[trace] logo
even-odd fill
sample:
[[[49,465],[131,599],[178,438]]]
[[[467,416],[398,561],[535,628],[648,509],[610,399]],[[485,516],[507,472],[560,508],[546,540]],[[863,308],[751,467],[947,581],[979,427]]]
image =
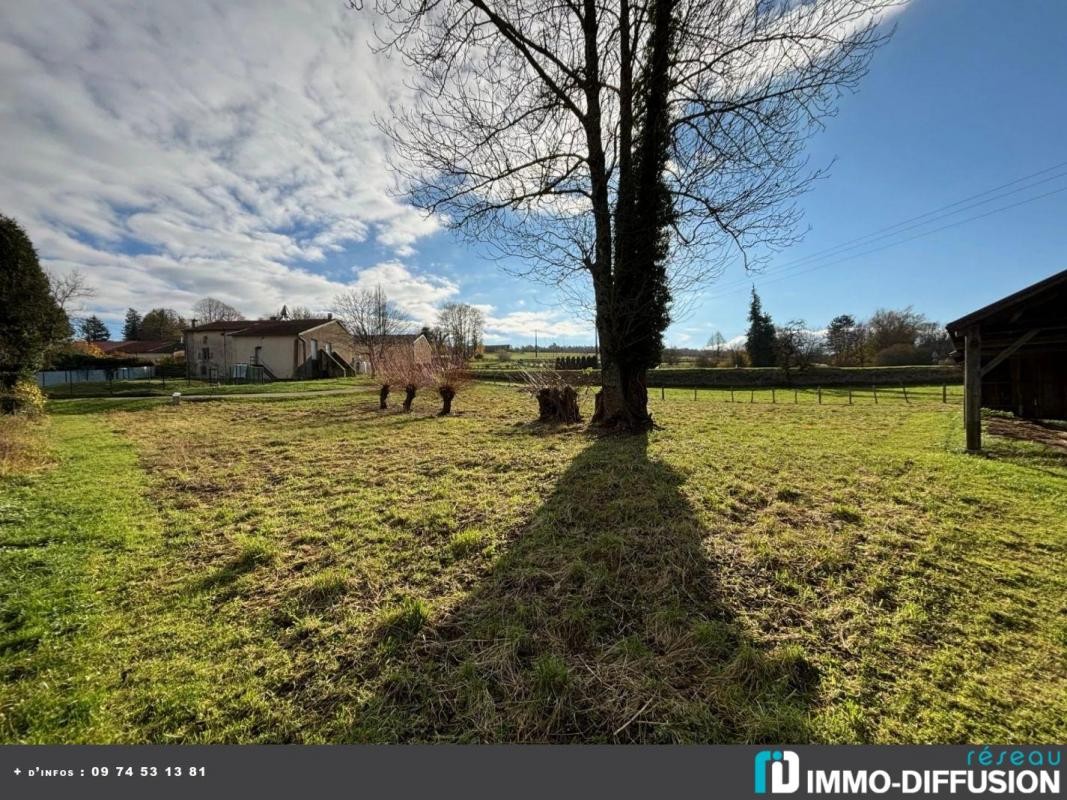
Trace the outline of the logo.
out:
[[[794,793],[799,789],[800,783],[799,757],[794,751],[775,751],[763,750],[756,754],[754,760],[754,793],[759,794],[767,794],[767,782],[768,764],[770,775],[770,792],[775,794],[782,793]]]

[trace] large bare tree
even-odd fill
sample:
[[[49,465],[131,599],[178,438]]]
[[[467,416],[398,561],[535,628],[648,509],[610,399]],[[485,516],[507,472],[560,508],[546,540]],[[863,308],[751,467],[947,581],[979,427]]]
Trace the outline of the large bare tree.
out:
[[[223,301],[210,297],[205,297],[197,302],[193,307],[192,312],[194,318],[201,324],[222,321],[238,321],[244,319],[243,313]]]
[[[400,51],[412,67],[414,103],[398,106],[382,126],[396,143],[394,161],[410,199],[504,256],[528,265],[524,273],[568,288],[579,275],[578,294],[590,296],[601,347],[603,386],[592,421],[638,432],[652,426],[647,409],[646,371],[658,364],[673,302],[688,289],[717,274],[739,255],[746,265],[793,240],[798,213],[792,201],[820,173],[807,167],[802,149],[807,138],[834,109],[837,94],[858,84],[882,35],[878,26],[891,0],[380,0],[376,9],[388,19],[382,45]]]
[[[437,321],[441,333],[438,338],[443,339],[452,353],[466,360],[472,359],[482,342],[485,317],[481,310],[468,304],[460,303],[445,303],[439,311]]]
[[[47,273],[50,293],[54,302],[63,312],[65,317],[52,332],[51,341],[56,343],[69,337],[73,330],[72,325],[81,325],[86,318],[87,302],[96,296],[96,289],[90,285],[85,275],[78,268],[62,274]]]
[[[393,343],[395,337],[410,333],[411,323],[395,304],[389,300],[380,284],[373,289],[353,289],[338,295],[334,300],[333,310],[344,323],[353,337],[355,345],[366,350],[372,375],[376,374],[385,357],[387,348]]]

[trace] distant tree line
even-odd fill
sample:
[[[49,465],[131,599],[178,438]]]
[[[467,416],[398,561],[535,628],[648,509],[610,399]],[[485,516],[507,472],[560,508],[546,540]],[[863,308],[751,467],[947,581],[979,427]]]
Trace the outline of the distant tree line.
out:
[[[879,309],[865,321],[847,313],[838,315],[829,322],[824,333],[811,331],[803,320],[793,320],[776,328],[768,314],[763,312],[758,294],[753,290],[749,313],[749,324],[746,351],[753,366],[777,366],[787,370],[804,368],[814,363],[827,363],[836,366],[896,366],[934,364],[946,359],[954,347],[942,326],[909,307],[902,309]]]
[[[699,367],[777,367],[789,372],[803,370],[815,364],[825,364],[844,367],[920,365],[942,363],[954,348],[943,326],[909,307],[902,309],[878,309],[866,321],[848,313],[835,316],[826,326],[825,330],[813,330],[803,319],[793,319],[778,325],[764,309],[759,294],[752,290],[748,314],[749,325],[743,344],[730,346],[720,332],[715,332],[703,349],[668,348],[663,351],[662,362],[669,366],[677,365],[683,358],[691,358]]]

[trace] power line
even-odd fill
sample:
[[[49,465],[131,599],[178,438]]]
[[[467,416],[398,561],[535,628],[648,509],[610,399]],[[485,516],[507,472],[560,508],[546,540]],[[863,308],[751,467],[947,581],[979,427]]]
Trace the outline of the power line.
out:
[[[1028,175],[969,196],[894,224],[884,227],[834,246],[821,250],[798,259],[775,266],[761,274],[772,275],[790,271],[795,267],[819,261],[828,256],[832,256],[916,229],[963,212],[1039,186],[1067,176],[1066,171],[1003,193],[1003,189],[1023,183],[1067,165],[1066,161]],[[750,280],[746,278],[727,284],[722,288],[729,290],[737,286],[747,286]],[[977,202],[969,202],[992,194],[992,196]],[[945,213],[949,209],[956,210]]]
[[[965,211],[970,210],[1021,192],[1027,191],[1054,180],[1067,176],[1067,171],[1007,192],[995,195],[986,199],[964,205],[953,211],[937,215],[924,220],[872,238],[847,246],[842,245],[827,251],[826,255],[833,255],[870,244],[874,242],[893,237],[911,230],[917,229],[941,220],[949,218]],[[821,260],[818,254],[813,254],[792,262],[796,265]]]
[[[954,227],[999,213],[1067,191],[1067,185],[1060,188],[979,214],[959,220],[913,236],[825,263],[787,274],[781,274],[768,281],[763,282],[764,285],[795,277],[868,255]],[[713,297],[729,296],[747,290],[747,285],[743,288],[712,294]]]

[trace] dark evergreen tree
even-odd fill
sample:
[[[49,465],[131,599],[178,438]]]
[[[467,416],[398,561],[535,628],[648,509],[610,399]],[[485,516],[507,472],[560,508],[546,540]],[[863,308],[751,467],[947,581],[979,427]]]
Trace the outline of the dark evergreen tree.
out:
[[[12,392],[17,382],[31,377],[40,367],[45,354],[57,331],[69,331],[69,326],[65,314],[51,295],[48,277],[40,267],[35,249],[25,232],[13,219],[0,215],[0,410],[6,413],[16,410]]]
[[[125,316],[122,334],[125,341],[132,341],[140,339],[142,319],[140,314],[135,308],[129,308]]]
[[[103,321],[93,315],[82,320],[79,324],[79,330],[82,339],[88,342],[92,342],[107,341],[110,337],[110,331]]]
[[[776,365],[776,331],[770,316],[763,312],[760,298],[753,287],[748,319],[750,323],[746,340],[746,347],[752,367],[769,367]]]

